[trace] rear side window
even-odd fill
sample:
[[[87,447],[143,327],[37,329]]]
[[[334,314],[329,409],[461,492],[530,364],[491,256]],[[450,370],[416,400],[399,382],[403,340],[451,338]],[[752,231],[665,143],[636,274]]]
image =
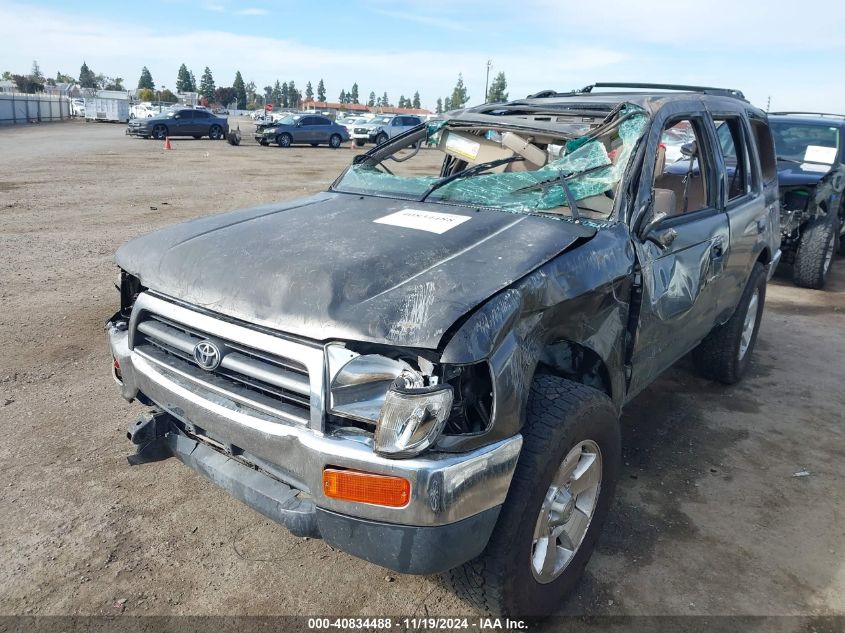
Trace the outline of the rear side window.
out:
[[[314,117],[314,125],[321,125],[319,126],[331,125],[331,121],[329,119],[322,117]]]
[[[777,179],[777,166],[775,148],[771,131],[767,123],[759,119],[751,119],[752,132],[756,141],[760,162],[763,181],[769,183]]]
[[[740,117],[714,117],[714,121],[727,179],[727,201],[733,201],[751,192],[751,170],[749,154],[745,141]]]

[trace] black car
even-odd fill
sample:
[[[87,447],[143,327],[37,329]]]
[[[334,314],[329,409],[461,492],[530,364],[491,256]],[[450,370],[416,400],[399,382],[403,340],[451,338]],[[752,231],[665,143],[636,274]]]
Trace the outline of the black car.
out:
[[[349,134],[347,128],[324,116],[314,115],[288,115],[273,123],[257,127],[255,137],[259,144],[266,146],[274,143],[283,148],[296,144],[307,144],[314,146],[321,144],[327,144],[333,148],[338,148],[344,142],[349,140]]]
[[[770,114],[769,119],[777,155],[781,208],[782,249],[785,261],[793,264],[793,279],[797,285],[808,288],[822,288],[825,283],[836,251],[845,254],[842,236],[845,231],[845,131],[845,115],[834,115],[818,113],[782,112]]]
[[[766,115],[732,90],[622,85],[614,93],[546,91],[522,100],[453,111],[360,154],[328,190],[311,197],[201,218],[137,238],[119,249],[120,308],[107,325],[111,354],[108,364],[123,396],[152,408],[129,426],[134,465],[175,457],[299,536],[321,537],[338,549],[402,573],[443,573],[459,595],[482,611],[521,616],[553,613],[578,582],[610,511],[621,462],[620,410],[670,366],[690,352],[701,374],[728,385],[738,382],[750,366],[766,298],[767,278],[779,259],[776,161]],[[663,133],[682,123],[690,132],[685,154],[694,166],[681,173],[667,167]],[[730,137],[730,151],[718,141],[722,126]]]
[[[207,136],[214,140],[224,139],[228,131],[228,120],[203,109],[182,108],[168,110],[150,118],[138,118],[130,120],[127,127],[126,134],[146,138],[153,138],[163,140],[167,137],[188,136],[198,139]]]

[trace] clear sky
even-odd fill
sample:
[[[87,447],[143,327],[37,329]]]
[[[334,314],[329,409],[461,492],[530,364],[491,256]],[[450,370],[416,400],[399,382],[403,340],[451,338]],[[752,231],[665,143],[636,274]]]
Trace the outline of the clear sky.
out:
[[[704,84],[742,89],[753,103],[765,108],[769,96],[774,109],[845,111],[845,0],[816,0],[806,5],[795,0],[604,0],[600,2],[557,0],[379,0],[316,1],[142,0],[138,2],[30,0],[24,4],[0,0],[0,70],[26,74],[37,59],[45,76],[59,71],[76,76],[84,59],[94,72],[123,77],[128,87],[135,87],[142,67],[148,66],[157,85],[174,88],[178,66],[184,62],[199,80],[205,66],[211,67],[217,85],[231,85],[237,70],[260,88],[273,82],[294,80],[300,89],[323,78],[331,101],[357,81],[362,97],[387,91],[392,103],[419,90],[423,106],[432,108],[438,96],[450,94],[459,72],[463,72],[472,104],[483,101],[486,61],[493,59],[493,73],[505,71],[512,99],[547,88],[567,90],[598,81],[642,81]]]

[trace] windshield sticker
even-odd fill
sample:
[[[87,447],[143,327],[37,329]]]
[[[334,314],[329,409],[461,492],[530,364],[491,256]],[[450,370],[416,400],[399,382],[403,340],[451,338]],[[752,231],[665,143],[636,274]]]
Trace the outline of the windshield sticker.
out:
[[[834,163],[836,156],[837,149],[834,147],[828,147],[813,145],[808,145],[805,152],[804,161],[809,162],[824,163],[830,165]]]
[[[448,134],[445,143],[445,151],[453,155],[468,161],[472,161],[476,159],[479,153],[481,145],[477,142],[471,140],[456,134]]]
[[[470,216],[459,215],[406,208],[395,213],[374,220],[375,223],[420,230],[438,234],[442,234],[470,219]]]

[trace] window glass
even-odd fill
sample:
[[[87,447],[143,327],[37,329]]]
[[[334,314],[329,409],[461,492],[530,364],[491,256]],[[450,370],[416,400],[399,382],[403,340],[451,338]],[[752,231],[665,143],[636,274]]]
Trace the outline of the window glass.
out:
[[[738,117],[714,118],[717,131],[717,136],[727,176],[727,200],[731,201],[746,195],[750,190],[750,169],[749,158],[744,141],[741,121]]]
[[[835,161],[839,146],[839,135],[837,127],[810,123],[785,121],[770,121],[771,129],[778,158],[796,162],[819,166],[832,165]]]
[[[761,170],[764,182],[770,182],[777,179],[777,166],[775,154],[774,144],[770,128],[765,122],[758,119],[752,119],[751,123],[759,154]]]
[[[331,121],[329,119],[322,117],[314,117],[314,125],[326,126],[331,124]]]
[[[703,125],[701,120],[696,118],[687,118],[668,122],[663,131],[655,159],[654,178],[653,182],[655,206],[664,212],[674,215],[694,212],[713,206],[709,184],[709,165],[706,157],[702,161],[702,152],[706,151],[706,144],[701,141],[707,137],[703,134]]]

